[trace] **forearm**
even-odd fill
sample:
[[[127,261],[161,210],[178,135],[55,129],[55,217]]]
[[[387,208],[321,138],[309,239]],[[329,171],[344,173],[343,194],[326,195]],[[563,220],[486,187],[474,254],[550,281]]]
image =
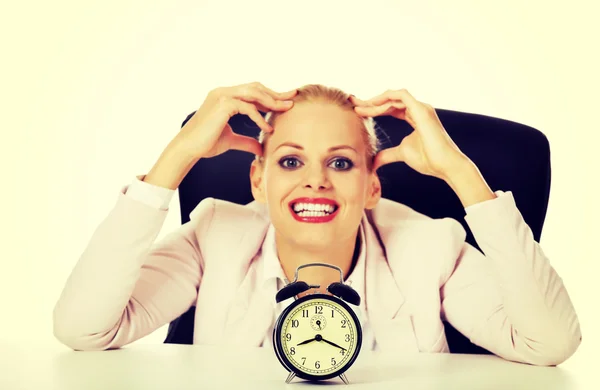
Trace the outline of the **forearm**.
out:
[[[459,164],[457,164],[457,168],[450,172],[445,176],[445,180],[459,198],[464,208],[488,200],[496,198],[496,196],[485,181],[476,165],[471,161],[467,159]]]
[[[462,258],[463,268],[473,268],[472,278],[477,278],[481,290],[470,293],[473,301],[479,301],[479,310],[486,321],[477,321],[486,326],[470,336],[502,356],[516,360],[545,365],[559,364],[574,353],[581,341],[581,334],[578,318],[562,279],[553,268],[541,247],[534,239],[532,232],[519,211],[511,194],[506,194],[482,207],[468,211],[465,218],[485,258],[479,257],[479,252],[473,249],[470,255]],[[465,287],[474,282],[465,279]],[[476,308],[477,304],[470,302],[469,307]]]
[[[197,158],[193,158],[183,153],[181,148],[179,148],[176,140],[173,140],[163,152],[157,161],[145,177],[143,181],[150,184],[174,190],[178,188],[180,184],[188,173],[198,160]]]
[[[121,195],[116,205],[96,229],[90,240],[71,273],[55,306],[53,315],[54,333],[58,339],[67,345],[83,349],[105,342],[105,339],[115,335],[109,331],[118,327],[124,310],[128,303],[137,282],[144,259],[161,228],[168,212],[156,209]]]
[[[491,190],[473,162],[467,159],[456,162],[443,178],[457,195],[467,212],[465,219],[485,257],[485,262],[474,249],[461,259],[463,274],[467,268],[478,269],[479,278],[490,277],[489,281],[481,285],[482,291],[473,291],[469,306],[480,310],[486,318],[484,328],[476,327],[467,332],[472,340],[501,356],[513,360],[545,365],[560,363],[570,356],[577,348],[581,341],[581,333],[576,313],[562,280],[550,264],[515,204],[513,197],[507,194],[500,198]],[[501,298],[500,302],[494,303],[495,294],[487,292],[486,287],[496,285]],[[468,324],[454,318],[455,322],[465,331],[475,323]],[[465,302],[460,302],[460,307],[452,309],[450,299],[446,304],[448,311],[460,311]],[[454,288],[450,285],[461,279],[460,272],[455,272],[454,281],[447,284],[450,291]],[[466,208],[493,199],[497,199],[479,208]],[[464,286],[472,285],[473,280],[465,279]]]

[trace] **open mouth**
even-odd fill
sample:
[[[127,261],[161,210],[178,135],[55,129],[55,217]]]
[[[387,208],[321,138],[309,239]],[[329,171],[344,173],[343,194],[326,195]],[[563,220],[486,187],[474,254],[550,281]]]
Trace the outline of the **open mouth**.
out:
[[[339,207],[338,205],[330,204],[317,204],[295,203],[291,203],[290,208],[292,214],[296,220],[304,222],[326,222],[332,220],[337,214]]]

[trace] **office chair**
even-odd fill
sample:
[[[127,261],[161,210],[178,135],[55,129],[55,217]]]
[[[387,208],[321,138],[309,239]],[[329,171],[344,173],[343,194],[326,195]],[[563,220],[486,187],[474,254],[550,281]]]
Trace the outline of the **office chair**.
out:
[[[551,168],[549,142],[543,133],[531,127],[511,121],[482,115],[443,109],[436,109],[439,118],[450,136],[461,150],[474,162],[493,191],[499,190],[512,191],[517,206],[533,233],[534,239],[539,243],[548,205],[551,177]],[[249,168],[254,155],[236,150],[230,150],[216,157],[199,160],[179,185],[180,208],[182,224],[190,221],[189,214],[202,199],[211,197],[246,205],[253,200],[250,189]],[[398,162],[382,166],[378,171],[382,186],[382,197],[404,204],[417,211],[433,218],[451,217],[460,222],[467,232],[466,241],[482,252],[464,219],[465,211],[458,197],[443,180],[419,174],[404,163]],[[374,118],[382,149],[398,145],[402,138],[414,131],[407,122],[388,116]],[[194,305],[188,311],[170,323],[165,343],[193,344]],[[444,322],[450,353],[491,354],[490,352],[472,343],[449,324]],[[237,114],[230,119],[229,124],[236,133],[256,137],[260,130],[246,115]],[[193,115],[194,111],[182,122],[182,128]]]

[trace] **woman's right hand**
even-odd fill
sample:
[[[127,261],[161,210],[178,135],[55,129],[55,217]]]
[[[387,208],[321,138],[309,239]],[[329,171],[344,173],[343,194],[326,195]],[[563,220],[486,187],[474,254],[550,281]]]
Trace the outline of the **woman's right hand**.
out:
[[[190,159],[210,158],[221,154],[231,149],[246,151],[262,157],[263,149],[256,138],[235,134],[228,123],[231,117],[238,113],[245,114],[266,132],[273,132],[272,128],[265,120],[259,111],[265,112],[272,111],[285,111],[293,107],[293,101],[289,100],[296,95],[297,90],[280,93],[274,91],[257,82],[228,87],[221,87],[211,90],[201,106],[183,127],[173,141],[177,145],[179,150],[185,152]]]

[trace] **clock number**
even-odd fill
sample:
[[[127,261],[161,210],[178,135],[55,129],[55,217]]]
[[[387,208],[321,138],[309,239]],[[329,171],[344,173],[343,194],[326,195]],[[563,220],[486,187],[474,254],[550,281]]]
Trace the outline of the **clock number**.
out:
[[[308,309],[304,309],[302,312],[302,317],[304,318],[308,318]]]
[[[295,355],[295,347],[291,347],[290,352],[291,355]]]
[[[334,318],[334,310],[332,309],[331,313],[332,313],[331,317]]]
[[[321,362],[317,361],[315,363],[315,368],[318,369],[320,368],[320,363]]]
[[[291,337],[292,337],[290,333],[287,333],[286,336],[285,335],[287,341],[291,341]]]
[[[341,324],[342,324],[341,328],[346,328],[346,320],[341,320]]]
[[[322,314],[323,307],[321,306],[315,306],[315,314]]]
[[[340,351],[341,355],[345,355],[345,349],[340,349]]]
[[[332,357],[331,360],[331,365],[334,366],[336,365],[336,361],[335,358]]]
[[[299,324],[299,321],[297,320],[292,320],[292,328],[298,328]]]
[[[302,357],[302,365],[305,365],[306,359],[306,357]]]
[[[345,341],[348,342],[350,341],[350,336],[351,335],[347,334],[345,336]]]

